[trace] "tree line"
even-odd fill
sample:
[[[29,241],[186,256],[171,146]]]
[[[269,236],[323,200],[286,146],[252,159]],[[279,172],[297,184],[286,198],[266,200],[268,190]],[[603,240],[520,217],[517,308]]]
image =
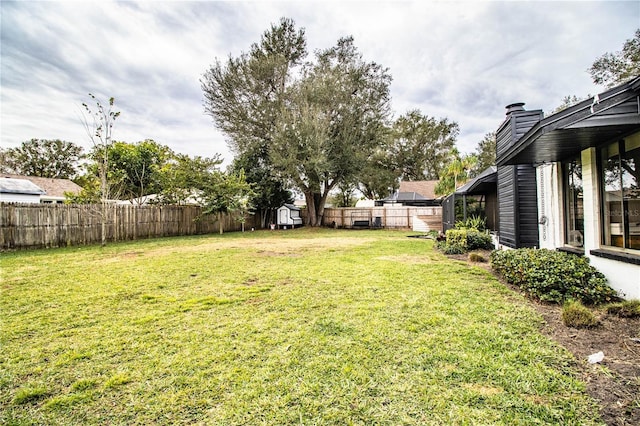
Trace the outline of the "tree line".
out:
[[[252,194],[243,176],[227,174],[220,169],[222,161],[218,156],[209,158],[176,153],[166,146],[149,139],[133,143],[115,141],[106,148],[106,180],[110,188],[105,191],[100,178],[103,146],[95,146],[86,154],[83,148],[69,141],[33,139],[22,143],[19,147],[2,151],[3,156],[0,166],[1,172],[29,176],[69,179],[80,185],[84,189],[78,194],[66,194],[67,202],[77,204],[98,204],[103,201],[128,200],[135,204],[164,204],[179,205],[190,204],[209,205],[215,213],[226,211],[219,200],[225,198],[224,192],[233,193],[236,189],[240,194],[237,203],[226,203],[227,208],[237,204],[239,210],[245,197]]]
[[[278,24],[273,24],[247,52],[216,61],[200,78],[205,111],[224,134],[234,155],[231,165],[223,171],[220,155],[209,158],[180,154],[150,139],[133,143],[111,140],[112,128],[120,113],[114,110],[114,98],[103,104],[90,93],[90,102],[84,104],[84,127],[93,146],[89,152],[69,141],[33,139],[16,148],[0,149],[0,171],[35,176],[73,179],[84,188],[83,193],[68,197],[71,202],[91,203],[114,198],[169,204],[199,203],[211,213],[254,212],[260,215],[262,225],[267,226],[273,209],[293,200],[292,189],[305,196],[308,225],[320,226],[326,201],[331,197],[336,205],[349,205],[357,192],[370,199],[382,199],[394,193],[402,180],[440,180],[435,192],[445,195],[496,162],[495,133],[487,133],[473,154],[461,154],[455,146],[460,126],[449,119],[429,117],[418,110],[411,110],[393,119],[390,94],[391,74],[383,65],[364,59],[351,36],[340,38],[334,46],[308,53],[304,28],[297,28],[293,20],[283,17]],[[640,33],[639,29],[620,52],[608,53],[597,59],[589,70],[595,83],[612,86],[640,74]],[[568,95],[557,110],[570,106],[580,99]]]
[[[445,118],[436,119],[416,110],[409,111],[396,119],[392,119],[390,91],[391,76],[388,69],[373,61],[366,60],[356,47],[353,37],[341,37],[334,46],[316,51],[310,55],[307,49],[305,29],[296,27],[292,19],[282,18],[278,24],[272,25],[248,51],[224,61],[217,60],[204,74],[201,80],[206,112],[227,137],[235,156],[231,169],[247,171],[247,180],[254,185],[257,194],[279,194],[286,188],[293,188],[305,196],[308,225],[320,226],[326,201],[332,193],[339,193],[338,201],[348,202],[357,190],[369,199],[383,199],[398,189],[400,180],[441,180],[449,174],[456,175],[461,181],[484,164],[473,156],[462,156],[454,147],[459,130],[458,124]],[[277,197],[269,196],[254,200],[256,208],[263,211],[276,207],[282,202]],[[450,192],[456,179],[445,179],[438,189],[443,194]],[[451,169],[450,164],[457,162],[462,165],[462,173]]]

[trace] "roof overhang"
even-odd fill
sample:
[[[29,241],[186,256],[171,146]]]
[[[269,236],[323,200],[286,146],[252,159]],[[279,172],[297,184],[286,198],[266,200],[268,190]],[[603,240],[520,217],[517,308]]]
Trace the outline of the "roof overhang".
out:
[[[640,76],[630,81],[539,121],[498,159],[497,165],[532,164],[539,164],[562,161],[575,156],[585,149],[598,146],[627,136],[640,131]]]
[[[286,208],[290,210],[297,211],[301,211],[301,208],[298,207],[292,204],[291,204],[286,203],[279,207],[279,209]]]
[[[455,191],[455,195],[481,195],[496,191],[497,173],[497,169],[494,165],[482,171],[479,175],[463,185]]]

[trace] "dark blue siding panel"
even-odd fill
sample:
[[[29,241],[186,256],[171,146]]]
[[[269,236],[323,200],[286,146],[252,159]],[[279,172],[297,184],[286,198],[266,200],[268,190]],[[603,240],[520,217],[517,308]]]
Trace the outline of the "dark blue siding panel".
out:
[[[498,159],[528,131],[538,122],[543,118],[543,112],[540,110],[533,110],[531,111],[519,111],[511,113],[499,128],[496,134],[497,140],[497,157]]]
[[[505,166],[498,167],[498,180],[499,236],[501,244],[512,248],[527,247],[535,247],[539,246],[538,233],[537,191],[535,167],[529,165]],[[543,112],[539,110],[529,111],[524,110],[512,112],[499,128],[497,132],[497,156],[498,160],[524,135],[543,118]]]
[[[537,196],[536,171],[532,165],[516,165],[517,182],[518,206],[517,213],[519,247],[539,247]]]
[[[496,150],[497,158],[504,154],[511,145],[511,139],[512,133],[510,123],[511,125],[511,121],[506,121],[498,130],[496,133]]]
[[[516,248],[517,244],[516,235],[517,228],[515,218],[516,218],[515,211],[515,191],[514,178],[515,166],[505,166],[503,167],[498,167],[497,176],[499,215],[499,237],[500,243],[508,247]]]

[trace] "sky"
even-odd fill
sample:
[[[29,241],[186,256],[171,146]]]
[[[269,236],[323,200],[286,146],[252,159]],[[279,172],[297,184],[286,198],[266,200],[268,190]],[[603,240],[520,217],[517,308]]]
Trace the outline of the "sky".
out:
[[[376,1],[131,1],[121,2],[99,1],[0,1],[1,28],[0,47],[0,147],[9,149],[33,138],[67,140],[89,149],[92,145],[83,124],[83,102],[90,102],[90,92],[106,105],[110,97],[115,97],[115,109],[121,113],[113,125],[113,139],[132,143],[150,138],[180,153],[210,157],[220,154],[227,164],[233,159],[224,134],[217,130],[211,117],[205,114],[200,79],[213,64],[248,51],[267,29],[284,17],[292,18],[298,28],[305,28],[309,53],[334,46],[339,38],[351,35],[364,60],[387,66],[392,77],[391,104],[394,118],[416,108],[426,116],[454,120],[461,129],[456,143],[462,153],[471,153],[486,134],[496,130],[505,117],[505,105],[525,101],[525,109],[541,109],[548,113],[560,105],[565,96],[574,95],[583,98],[606,90],[594,84],[587,70],[596,58],[607,52],[618,52],[640,26],[640,1]]]

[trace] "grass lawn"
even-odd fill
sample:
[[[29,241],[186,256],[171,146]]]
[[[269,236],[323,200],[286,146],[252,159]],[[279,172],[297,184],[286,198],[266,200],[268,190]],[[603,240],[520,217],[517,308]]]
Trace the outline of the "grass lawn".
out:
[[[410,232],[314,230],[302,229],[149,240],[92,247],[1,253],[0,424],[71,424],[344,425],[599,424],[597,409],[574,371],[572,356],[537,332],[541,320],[524,301],[482,269],[450,260],[433,250],[431,241],[406,237]]]

